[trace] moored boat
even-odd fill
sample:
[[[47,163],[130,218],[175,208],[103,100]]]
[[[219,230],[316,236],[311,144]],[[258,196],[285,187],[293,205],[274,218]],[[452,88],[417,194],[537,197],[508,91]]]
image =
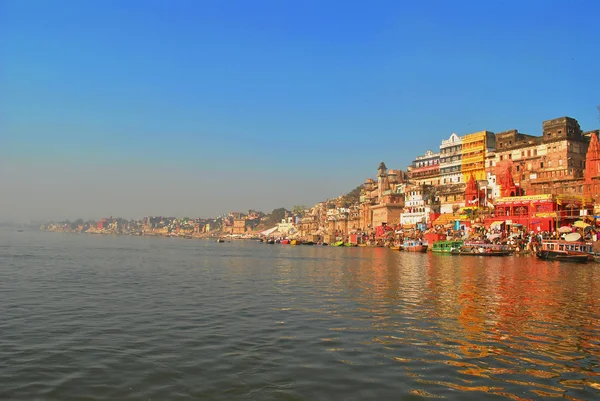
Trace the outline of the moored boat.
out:
[[[344,244],[344,242],[342,241],[336,241],[338,242],[331,243],[330,246],[334,246],[336,247],[343,246]]]
[[[220,238],[215,241],[218,243],[224,243],[225,242],[224,239]]]
[[[541,245],[541,249],[536,254],[537,257],[544,260],[553,260],[579,262],[584,263],[595,258],[592,245],[591,243],[575,241],[555,240],[544,240]]]
[[[428,244],[426,243],[422,243],[422,241],[411,240],[407,240],[401,245],[401,249],[402,251],[413,252],[426,252],[428,248]]]
[[[464,245],[463,241],[442,240],[434,242],[433,246],[431,250],[432,252],[441,253],[450,253],[454,250],[460,249]]]
[[[451,254],[470,256],[506,256],[510,255],[512,251],[508,246],[504,245],[495,244],[475,243],[465,243],[459,248],[452,251],[451,250]]]

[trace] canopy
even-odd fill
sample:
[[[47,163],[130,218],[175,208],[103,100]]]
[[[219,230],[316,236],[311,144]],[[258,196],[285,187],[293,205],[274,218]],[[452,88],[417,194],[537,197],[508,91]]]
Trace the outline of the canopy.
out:
[[[488,239],[490,240],[494,240],[501,237],[501,235],[499,234],[488,234]]]
[[[585,228],[589,226],[590,225],[581,220],[577,220],[573,225],[574,227],[581,228]]]
[[[567,226],[563,226],[559,228],[558,232],[561,233],[569,233],[573,231],[571,227]]]
[[[271,228],[261,232],[260,234],[263,235],[267,236],[272,234],[277,230],[277,226],[272,228]]]
[[[565,236],[565,238],[566,241],[576,241],[580,239],[581,237],[582,236],[578,233],[572,233]]]
[[[496,228],[499,227],[506,222],[502,221],[495,221],[490,224],[491,229],[492,228]]]

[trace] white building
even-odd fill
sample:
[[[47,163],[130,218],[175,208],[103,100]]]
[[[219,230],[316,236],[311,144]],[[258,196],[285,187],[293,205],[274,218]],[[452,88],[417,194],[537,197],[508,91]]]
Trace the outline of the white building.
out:
[[[428,187],[426,186],[411,186],[406,188],[405,197],[405,206],[400,218],[400,224],[403,226],[412,226],[416,224],[428,224],[431,211],[425,191]]]
[[[442,140],[440,147],[440,171],[441,185],[453,184],[461,182],[462,148],[462,139],[453,132],[449,138],[450,139]]]

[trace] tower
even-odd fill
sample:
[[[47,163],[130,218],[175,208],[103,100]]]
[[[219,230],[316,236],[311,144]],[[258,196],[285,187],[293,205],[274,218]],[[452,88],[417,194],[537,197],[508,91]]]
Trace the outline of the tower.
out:
[[[600,182],[596,181],[594,184],[594,180],[600,178],[600,145],[597,133],[592,133],[591,136],[589,146],[586,155],[584,178],[585,186],[585,192],[586,196],[598,196],[598,188],[596,187]]]
[[[381,203],[383,195],[384,188],[387,176],[387,168],[384,162],[381,162],[378,168],[377,179],[378,177],[378,203]]]

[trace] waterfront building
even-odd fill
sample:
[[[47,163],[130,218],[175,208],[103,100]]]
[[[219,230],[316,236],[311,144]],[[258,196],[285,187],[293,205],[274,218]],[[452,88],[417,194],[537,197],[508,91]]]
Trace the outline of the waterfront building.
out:
[[[231,233],[234,234],[244,234],[246,231],[246,218],[242,216],[238,216],[238,218],[234,218],[233,223],[233,227]]]
[[[420,228],[426,228],[431,221],[430,216],[434,211],[432,207],[433,199],[435,192],[435,187],[431,185],[407,185],[405,189],[405,205],[400,218],[400,223],[403,228],[411,228],[415,227]]]
[[[584,195],[592,198],[595,204],[600,206],[600,143],[598,138],[600,134],[600,132],[596,131],[591,133],[590,134],[590,141],[586,155],[584,179]]]
[[[442,140],[442,144],[440,145],[439,162],[440,179],[442,185],[461,183],[462,177],[462,139],[457,134],[453,133],[448,139]]]
[[[484,180],[486,177],[485,165],[486,153],[495,149],[495,135],[489,131],[481,131],[479,132],[465,135],[462,139],[462,148],[461,163],[462,181],[467,182],[472,174],[476,180]]]
[[[359,230],[372,230],[376,227],[380,226],[384,223],[391,225],[398,224],[400,220],[400,215],[404,206],[404,199],[403,184],[405,184],[407,179],[407,174],[399,170],[387,170],[385,163],[381,162],[378,168],[377,178],[377,182],[370,178],[366,179],[360,199],[359,218],[360,225]]]
[[[464,205],[465,201],[465,183],[457,183],[455,184],[448,184],[439,186],[436,191],[436,196],[440,204],[440,213],[445,214],[454,213],[460,209]]]
[[[521,226],[528,231],[541,231],[556,232],[560,226],[572,225],[576,221],[587,215],[593,215],[594,205],[591,198],[573,195],[538,194],[540,195],[532,195],[501,197],[495,200],[495,207],[493,215],[485,219],[485,224],[496,228],[502,224],[509,226]]]
[[[415,160],[412,163],[409,178],[414,185],[440,185],[440,153],[435,153],[428,149],[425,154],[421,156],[417,156]]]
[[[522,192],[529,195],[550,193],[555,194],[582,193],[585,163],[588,144],[592,135],[587,133],[582,133],[577,120],[569,117],[562,117],[542,122],[543,136],[535,136],[522,134],[515,130],[507,131],[496,135],[496,152],[495,163],[502,171],[509,169],[517,186],[521,188]]]

